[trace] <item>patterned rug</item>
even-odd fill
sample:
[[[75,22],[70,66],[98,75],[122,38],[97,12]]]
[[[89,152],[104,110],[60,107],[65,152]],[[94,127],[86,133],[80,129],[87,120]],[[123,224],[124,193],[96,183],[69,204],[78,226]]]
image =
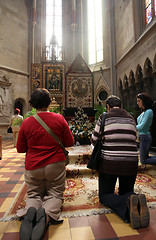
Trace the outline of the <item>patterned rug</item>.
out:
[[[86,168],[86,164],[92,151],[92,149],[90,145],[86,146],[79,146],[68,148],[70,159],[70,163],[67,167],[66,189],[64,195],[64,202],[62,210],[62,217],[71,217],[91,215],[96,214],[109,213],[111,210],[103,206],[99,203],[98,194],[98,175],[96,171],[92,171]],[[24,164],[24,154],[18,154],[16,150],[12,146],[12,142],[8,141],[9,142],[3,142],[3,159],[1,162],[1,179],[3,177],[4,185],[9,186],[15,179],[18,181],[14,189],[13,194],[17,190],[13,200],[9,203],[9,207],[0,220],[1,221],[13,220],[16,219],[16,211],[21,208],[25,208],[26,188],[24,182],[23,184],[24,179],[20,172],[23,172]],[[152,208],[156,208],[156,166],[149,165],[144,169],[138,172],[135,188],[136,193],[143,193],[146,195],[148,202],[148,206]],[[118,182],[116,186],[116,192],[118,187]],[[6,171],[8,176],[8,180],[6,177]],[[4,188],[2,194],[5,193]],[[20,186],[20,189],[16,187]]]
[[[66,189],[64,195],[64,202],[62,210],[62,217],[69,217],[84,216],[98,214],[107,213],[111,212],[109,209],[103,206],[99,203],[98,194],[98,176],[97,172],[87,169],[85,164],[81,164],[67,165]],[[135,185],[135,193],[143,193],[146,195],[149,207],[154,208],[156,207],[156,177],[155,179],[156,171],[156,167],[154,170],[152,165],[152,171],[150,171],[150,167],[138,173]],[[26,186],[24,183],[23,185],[17,194],[14,201],[8,210],[5,216],[6,220],[15,218],[16,211],[21,208],[24,208],[25,204],[26,190]],[[116,186],[116,192],[118,187],[118,182]]]

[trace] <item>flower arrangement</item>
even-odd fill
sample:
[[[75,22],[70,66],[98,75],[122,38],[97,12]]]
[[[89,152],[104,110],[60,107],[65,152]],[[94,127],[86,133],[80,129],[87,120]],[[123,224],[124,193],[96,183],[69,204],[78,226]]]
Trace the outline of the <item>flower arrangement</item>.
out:
[[[77,110],[77,112],[75,114],[75,118],[71,119],[72,120],[68,122],[69,126],[74,138],[76,146],[77,145],[84,145],[91,144],[90,138],[91,139],[92,132],[95,126],[95,122],[90,122],[88,118],[87,114],[85,114],[83,109],[79,107]]]

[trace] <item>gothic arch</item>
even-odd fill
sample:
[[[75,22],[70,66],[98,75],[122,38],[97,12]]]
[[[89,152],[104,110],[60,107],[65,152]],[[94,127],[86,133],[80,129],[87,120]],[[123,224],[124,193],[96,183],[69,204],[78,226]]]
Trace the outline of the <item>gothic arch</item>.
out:
[[[118,83],[118,87],[119,91],[123,90],[123,84],[121,79],[119,77]]]
[[[156,72],[156,53],[153,61],[153,72]]]
[[[125,73],[123,80],[123,108],[126,109],[127,109],[129,103],[128,100],[127,96],[129,96],[129,83],[127,75]]]
[[[144,85],[144,91],[148,93],[149,94],[151,94],[151,92],[153,89],[153,83],[154,85],[153,79],[154,81],[153,74],[153,69],[152,64],[149,58],[146,58],[146,60],[144,66],[144,79],[143,77]]]
[[[152,64],[149,58],[147,57],[145,62],[144,65],[143,72],[144,74],[144,78],[147,78],[152,76],[153,68],[152,69]]]
[[[121,78],[119,78],[118,83],[118,90],[119,96],[122,102],[123,102],[123,84]]]
[[[123,89],[128,89],[129,85],[129,82],[126,74],[124,75],[123,84]]]
[[[143,74],[141,66],[138,64],[138,66],[137,66],[135,75],[136,83],[139,82],[141,82],[143,77]]]
[[[131,70],[129,76],[129,91],[128,104],[129,108],[132,108],[132,106],[135,106],[136,98],[136,85],[134,72]]]
[[[22,98],[17,98],[14,103],[14,111],[15,109],[15,108],[19,108],[20,110],[20,114],[23,115],[24,115],[24,110],[26,105],[26,101]]]
[[[134,86],[135,82],[134,72],[131,70],[129,76],[129,86]]]

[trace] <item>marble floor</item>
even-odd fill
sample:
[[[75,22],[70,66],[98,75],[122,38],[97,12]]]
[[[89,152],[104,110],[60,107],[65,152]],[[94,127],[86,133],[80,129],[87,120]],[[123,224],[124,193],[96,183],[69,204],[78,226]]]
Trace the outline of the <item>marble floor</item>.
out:
[[[45,232],[44,240],[52,239],[55,240],[92,240],[96,239],[101,240],[156,240],[156,209],[150,209],[150,225],[146,228],[136,230],[132,229],[130,225],[125,223],[118,217],[114,213],[108,214],[98,215],[78,217],[74,218],[65,218],[63,224],[55,226],[50,226],[46,233]],[[13,145],[11,141],[3,141],[2,158],[0,161],[0,218],[4,217],[4,216],[17,192],[23,183],[24,179],[24,163],[21,159],[20,155],[14,150]],[[7,222],[0,221],[0,239],[5,240],[19,240],[19,230],[21,222],[19,221],[5,221]]]

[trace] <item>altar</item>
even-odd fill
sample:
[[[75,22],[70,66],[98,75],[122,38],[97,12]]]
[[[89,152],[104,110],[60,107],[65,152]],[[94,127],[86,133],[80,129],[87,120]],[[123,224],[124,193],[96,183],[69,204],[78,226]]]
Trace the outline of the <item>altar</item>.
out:
[[[79,53],[73,62],[66,71],[66,65],[64,61],[47,61],[40,63],[33,63],[31,71],[31,92],[38,88],[45,88],[49,90],[52,99],[57,105],[63,109],[63,113],[66,120],[69,121],[74,117],[78,107],[82,108],[89,118],[90,121],[95,121],[95,115],[96,111],[94,108],[94,92],[93,75],[91,71],[85,61]]]
[[[66,148],[66,149],[69,153],[69,165],[70,165],[87,164],[89,160],[90,156],[92,152],[92,146],[90,145],[82,145],[78,146],[75,146]]]

